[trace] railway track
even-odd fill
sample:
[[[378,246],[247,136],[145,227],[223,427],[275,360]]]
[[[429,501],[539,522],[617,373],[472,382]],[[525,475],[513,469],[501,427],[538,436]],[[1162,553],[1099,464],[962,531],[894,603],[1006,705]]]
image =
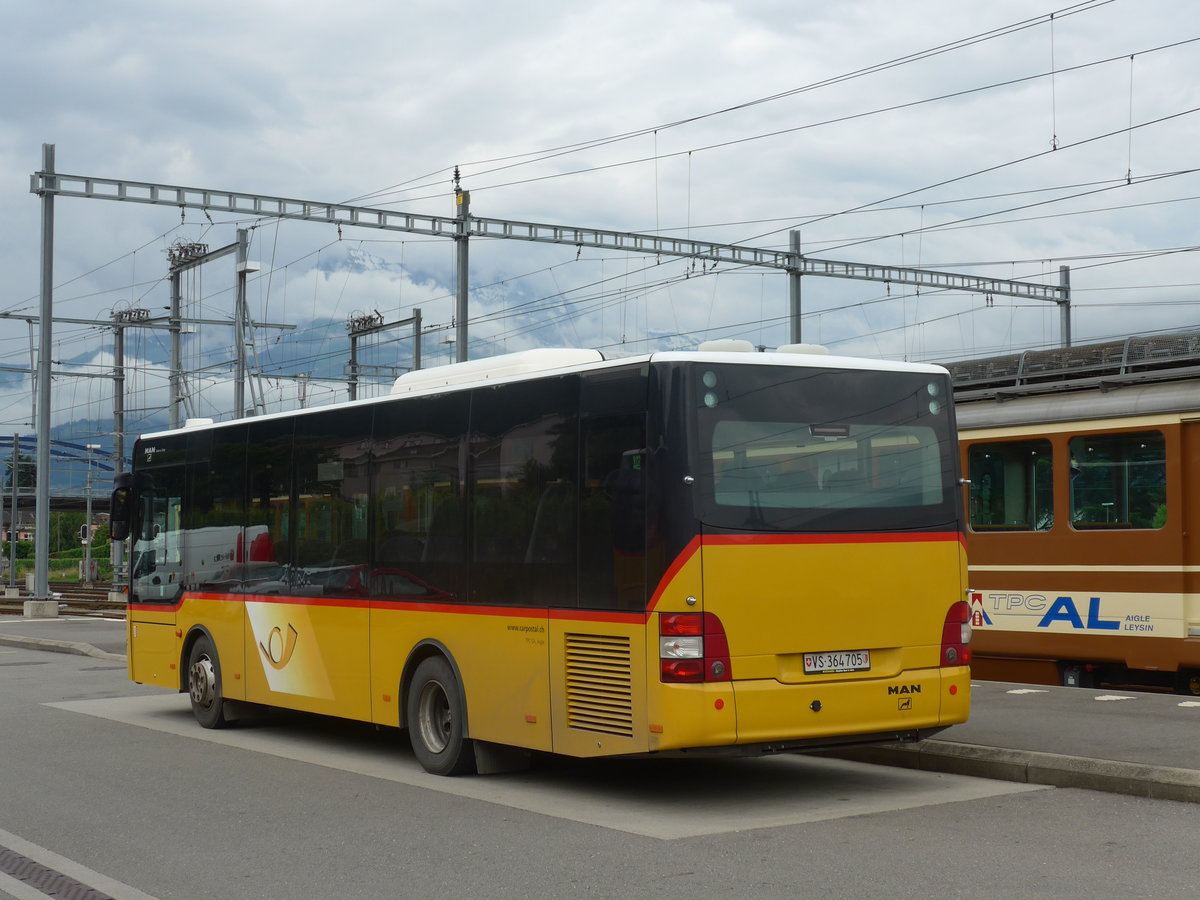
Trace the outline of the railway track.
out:
[[[124,613],[125,601],[114,601],[109,599],[110,586],[105,584],[97,584],[90,587],[73,583],[51,583],[49,587],[50,592],[59,602],[61,615],[80,615],[111,616]],[[29,597],[23,596],[19,598],[0,598],[0,615],[23,614],[25,601]]]

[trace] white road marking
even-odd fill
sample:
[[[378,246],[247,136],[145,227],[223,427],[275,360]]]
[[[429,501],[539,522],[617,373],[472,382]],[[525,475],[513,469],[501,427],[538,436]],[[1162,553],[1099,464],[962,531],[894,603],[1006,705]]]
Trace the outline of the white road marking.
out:
[[[47,894],[31,886],[26,883],[4,873],[0,872],[0,896],[10,896],[16,900],[46,900]]]
[[[446,778],[426,774],[396,740],[359,740],[343,731],[332,735],[317,717],[291,721],[271,720],[232,729],[206,730],[193,721],[186,696],[177,694],[156,695],[51,703],[47,706],[189,738],[257,752],[615,830],[666,840],[812,822],[1048,789],[1043,786],[870,765],[816,757],[788,755],[742,760],[691,760],[602,761],[541,767],[529,772],[478,777]],[[612,770],[605,778],[596,777],[607,766]]]
[[[1178,704],[1179,707],[1188,708],[1200,708],[1200,701],[1183,701]]]
[[[38,845],[23,839],[0,828],[0,845],[57,872],[67,876],[100,892],[124,900],[156,900],[152,896]],[[46,894],[30,887],[19,880],[0,873],[0,888],[22,900],[39,898],[45,900]],[[32,894],[17,892],[13,886],[19,886],[27,891],[33,890]]]
[[[1027,689],[1015,689],[1009,690],[1005,693],[1016,695],[1035,694],[1045,694],[1050,692],[1046,690],[1026,688]]]
[[[1112,701],[1133,700],[1137,697],[1126,695],[1096,695],[1093,699],[1097,701]]]

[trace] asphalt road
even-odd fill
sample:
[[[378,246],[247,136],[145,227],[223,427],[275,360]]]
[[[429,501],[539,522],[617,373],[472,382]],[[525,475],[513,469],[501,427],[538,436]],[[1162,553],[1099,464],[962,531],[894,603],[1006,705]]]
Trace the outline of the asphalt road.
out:
[[[1045,897],[1193,897],[1195,881],[1194,804],[795,756],[753,760],[539,761],[530,772],[449,780],[424,774],[396,733],[312,716],[274,715],[225,732],[204,731],[189,720],[186,697],[129,683],[119,661],[0,645],[0,749],[6,764],[0,787],[0,845],[47,869],[130,900],[189,898],[544,897]],[[41,898],[13,875],[0,875],[0,895]]]
[[[944,731],[934,739],[917,744],[847,751],[837,755],[842,758],[919,769],[1065,787],[1076,787],[1164,799],[1200,802],[1200,750],[1195,739],[1200,730],[1200,699],[1154,693],[1045,687],[977,681],[973,686],[971,721]],[[122,660],[125,651],[124,620],[80,617],[42,620],[0,617],[0,643]]]

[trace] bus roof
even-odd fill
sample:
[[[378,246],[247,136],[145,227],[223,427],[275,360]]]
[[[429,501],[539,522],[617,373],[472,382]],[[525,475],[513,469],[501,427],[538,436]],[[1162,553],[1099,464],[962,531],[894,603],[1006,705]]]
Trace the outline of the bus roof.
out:
[[[141,438],[153,438],[198,428],[221,427],[239,422],[255,421],[386,402],[401,396],[420,396],[438,393],[450,389],[457,390],[512,382],[552,373],[561,374],[656,362],[688,362],[787,366],[891,372],[908,372],[946,375],[948,371],[940,365],[837,356],[784,348],[770,352],[752,352],[732,350],[670,350],[638,355],[604,355],[600,350],[568,348],[541,348],[409,372],[397,378],[390,394],[374,397],[215,423],[208,419],[196,420],[181,428],[143,434]]]

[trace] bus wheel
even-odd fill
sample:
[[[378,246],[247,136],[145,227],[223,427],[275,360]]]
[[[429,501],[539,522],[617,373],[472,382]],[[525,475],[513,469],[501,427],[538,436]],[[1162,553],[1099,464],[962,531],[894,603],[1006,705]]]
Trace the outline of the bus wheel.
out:
[[[1176,692],[1180,694],[1195,696],[1200,696],[1200,670],[1191,669],[1193,670],[1182,669],[1177,673],[1176,680]]]
[[[406,717],[412,747],[417,760],[428,773],[440,775],[456,775],[469,773],[475,769],[472,743],[464,738],[465,707],[460,686],[448,662],[442,656],[433,656],[422,661],[414,672],[407,696]]]
[[[202,635],[194,643],[190,652],[187,672],[188,686],[193,714],[200,725],[206,728],[219,728],[225,725],[224,708],[224,700],[221,689],[220,667],[216,652],[210,639]]]

